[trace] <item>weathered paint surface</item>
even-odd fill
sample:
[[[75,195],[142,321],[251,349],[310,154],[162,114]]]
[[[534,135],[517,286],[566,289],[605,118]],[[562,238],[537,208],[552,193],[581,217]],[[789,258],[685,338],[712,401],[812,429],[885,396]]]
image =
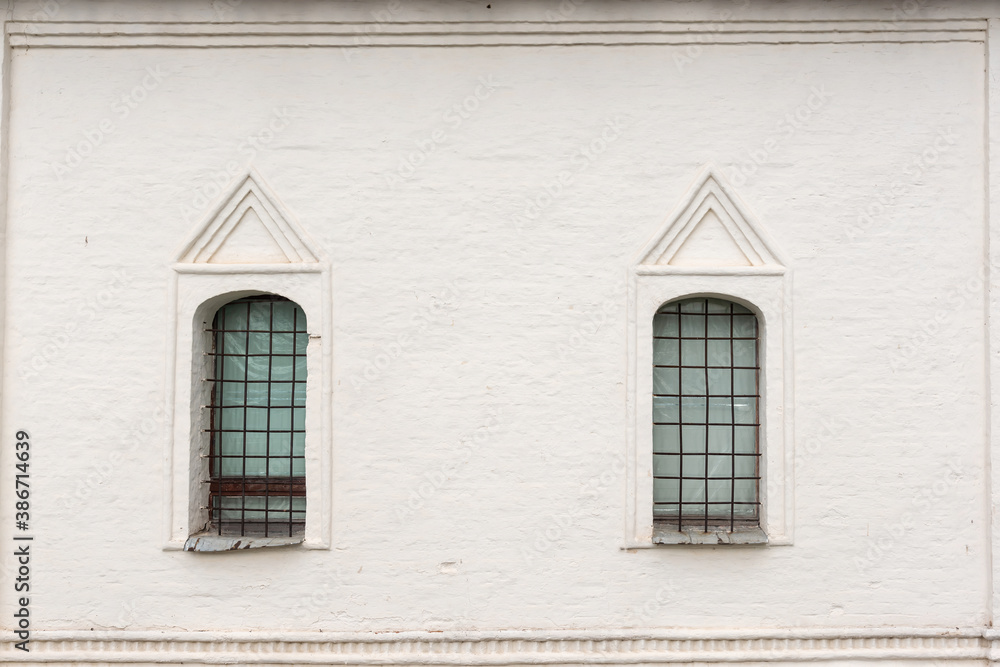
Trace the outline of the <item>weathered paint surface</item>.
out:
[[[987,2],[55,2],[47,21],[214,22],[233,32],[231,41],[190,49],[183,38],[163,38],[147,48],[107,48],[117,36],[57,49],[25,28],[10,50],[2,420],[5,443],[18,428],[32,433],[32,532],[35,534],[31,620],[36,631],[651,632],[733,630],[732,644],[717,645],[758,662],[753,634],[791,628],[835,638],[839,628],[963,628],[945,640],[956,657],[984,662],[992,617],[989,126],[998,67],[986,61],[986,19],[999,13]],[[626,411],[628,269],[704,165],[712,162],[784,252],[794,270],[794,542],[791,546],[667,545],[623,550],[628,497],[623,464],[630,418]],[[243,553],[205,555],[164,548],[166,452],[175,424],[169,395],[172,261],[188,239],[252,166],[325,255],[330,273],[330,548],[237,549]],[[584,44],[561,34],[494,46],[437,44],[458,39],[423,35],[418,44],[378,46],[395,24],[413,21],[474,21],[468,32],[499,32],[494,22],[542,22],[564,31],[568,21],[702,21],[683,42]],[[247,37],[239,22],[361,22],[342,44],[312,36],[232,49]],[[10,542],[13,450],[2,449],[0,537]],[[949,24],[950,42],[908,33],[919,21],[971,20]],[[920,630],[903,630],[904,661],[930,655]],[[865,20],[882,23],[862,37],[823,21]],[[14,2],[13,20],[37,19],[38,3]],[[791,632],[788,646],[839,654]],[[771,22],[754,38],[738,21]],[[8,620],[14,601],[6,582],[0,600]]]

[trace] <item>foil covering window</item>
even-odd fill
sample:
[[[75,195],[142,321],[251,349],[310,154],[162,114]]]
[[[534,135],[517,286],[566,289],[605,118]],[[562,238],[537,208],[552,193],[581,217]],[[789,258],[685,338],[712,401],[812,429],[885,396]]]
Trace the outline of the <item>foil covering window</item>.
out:
[[[667,303],[654,315],[653,430],[654,522],[679,529],[732,530],[759,525],[760,448],[759,443],[760,394],[759,331],[757,317],[747,308],[729,301],[711,298],[692,298]]]
[[[305,314],[297,304],[281,297],[268,295],[235,300],[218,309],[210,330],[213,337],[214,377],[209,379],[212,384],[210,443],[210,495],[211,531],[219,535],[291,537],[304,533],[306,499],[305,458],[306,349],[308,341]]]

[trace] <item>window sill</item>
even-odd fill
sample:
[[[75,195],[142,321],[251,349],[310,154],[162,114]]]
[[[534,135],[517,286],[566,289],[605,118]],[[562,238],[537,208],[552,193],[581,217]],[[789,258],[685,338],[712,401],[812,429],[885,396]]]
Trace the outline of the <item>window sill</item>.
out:
[[[663,526],[655,525],[653,532],[652,542],[657,545],[764,545],[768,543],[768,538],[765,532],[758,527],[749,528],[738,528],[734,531],[716,530],[703,531],[695,528],[679,530],[674,526]]]
[[[189,537],[183,547],[183,551],[202,552],[221,552],[256,548],[289,546],[303,543],[303,536],[287,537],[264,537],[244,536],[230,537],[211,534],[200,534]]]

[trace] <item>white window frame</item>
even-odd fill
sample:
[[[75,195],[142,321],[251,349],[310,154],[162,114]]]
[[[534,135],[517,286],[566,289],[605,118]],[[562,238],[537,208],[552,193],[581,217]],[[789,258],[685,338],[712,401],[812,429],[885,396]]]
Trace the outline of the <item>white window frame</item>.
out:
[[[713,297],[737,302],[752,310],[758,318],[761,374],[759,388],[762,404],[759,444],[761,454],[760,527],[769,545],[792,545],[794,517],[793,453],[791,272],[763,231],[751,218],[745,206],[710,166],[704,170],[667,224],[649,243],[629,271],[627,450],[626,457],[627,483],[625,548],[645,548],[667,543],[661,536],[654,538],[653,503],[652,377],[653,359],[653,317],[661,306],[673,300],[696,297]],[[673,266],[668,261],[703,217],[708,207],[712,208],[751,260],[751,266]],[[739,533],[729,537],[720,531],[704,535],[699,539],[679,539],[673,543],[729,543],[764,542],[756,539],[741,540]]]
[[[212,341],[205,331],[219,307],[242,297],[268,293],[283,296],[298,304],[306,314],[309,340],[306,353],[307,375],[305,428],[306,524],[301,546],[313,549],[331,549],[332,517],[332,354],[332,310],[329,266],[294,220],[285,212],[258,174],[252,172],[239,184],[233,194],[222,203],[179,254],[170,276],[167,407],[169,440],[165,449],[164,550],[182,550],[191,536],[198,535],[208,523],[207,500],[208,459],[207,410],[210,401],[208,349]],[[250,200],[267,228],[280,239],[291,260],[287,263],[215,264],[203,259],[222,244],[218,235],[232,232],[234,216],[241,216]],[[226,550],[238,541],[225,538],[203,550]],[[270,546],[290,540],[258,540],[249,546]]]

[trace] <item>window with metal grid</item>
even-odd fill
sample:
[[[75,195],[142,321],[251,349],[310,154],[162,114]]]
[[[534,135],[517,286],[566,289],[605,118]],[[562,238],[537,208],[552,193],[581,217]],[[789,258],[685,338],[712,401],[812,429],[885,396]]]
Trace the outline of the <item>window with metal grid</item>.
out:
[[[666,303],[654,315],[653,426],[654,520],[657,525],[729,531],[759,525],[760,450],[759,445],[759,331],[757,317],[748,309],[736,303],[716,298],[691,298]]]
[[[217,311],[211,329],[214,357],[211,400],[209,505],[212,531],[220,535],[291,537],[304,533],[306,500],[305,457],[306,348],[308,343],[305,314],[296,303],[274,294],[244,298],[228,303]]]

